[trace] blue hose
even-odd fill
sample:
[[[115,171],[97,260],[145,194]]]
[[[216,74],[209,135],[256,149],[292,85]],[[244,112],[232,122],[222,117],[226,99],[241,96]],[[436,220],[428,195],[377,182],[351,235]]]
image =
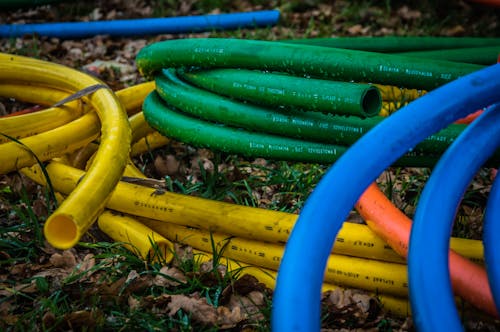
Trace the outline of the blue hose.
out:
[[[12,24],[0,25],[0,37],[8,38],[19,37],[29,34],[36,34],[41,36],[54,37],[64,39],[71,39],[91,37],[97,35],[109,35],[113,37],[124,37],[142,35],[169,34],[175,34],[219,30],[226,30],[244,28],[250,28],[270,26],[276,24],[281,13],[277,10],[264,10],[242,13],[192,16],[161,18],[150,18],[104,21],[76,22],[29,24]]]
[[[449,241],[457,208],[468,185],[477,171],[500,144],[500,104],[489,108],[465,130],[443,155],[433,171],[420,197],[412,227],[409,245],[408,262],[410,298],[414,321],[419,331],[459,331],[463,329],[455,303],[451,284],[448,259],[449,255]]]
[[[486,209],[484,221],[483,239],[484,245],[486,269],[496,307],[499,312],[500,304],[500,251],[498,248],[498,243],[500,231],[500,176],[498,173],[491,189]],[[496,125],[500,125],[498,121]]]
[[[496,64],[455,80],[428,93],[397,112],[367,133],[350,148],[331,168],[317,186],[308,199],[298,219],[287,243],[280,267],[274,296],[272,314],[272,327],[274,331],[320,331],[320,302],[322,282],[327,260],[337,234],[349,212],[365,189],[377,178],[379,174],[420,141],[474,110],[479,109],[499,101],[500,81],[500,64]],[[387,142],[379,148],[373,146],[374,142]]]

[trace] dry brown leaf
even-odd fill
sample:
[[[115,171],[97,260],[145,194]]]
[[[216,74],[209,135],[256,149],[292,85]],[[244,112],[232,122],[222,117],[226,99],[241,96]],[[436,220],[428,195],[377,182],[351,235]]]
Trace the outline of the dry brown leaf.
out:
[[[139,273],[135,270],[131,270],[127,276],[125,283],[127,284],[136,279],[140,277]]]
[[[218,321],[217,319],[217,326],[222,329],[227,329],[235,327],[239,323],[247,319],[247,315],[242,312],[240,307],[238,306],[232,309],[232,310],[224,306],[221,306],[217,308]]]
[[[88,276],[93,272],[91,271],[90,270],[95,266],[95,262],[96,263],[94,255],[91,253],[85,256],[82,261],[78,264],[77,268],[79,272],[83,272],[88,271],[87,277]]]
[[[92,328],[96,326],[100,316],[103,314],[98,311],[79,310],[65,315],[66,324],[73,330],[80,330],[83,328],[92,330]]]
[[[442,34],[446,36],[452,37],[457,36],[463,36],[465,32],[465,28],[461,25],[456,25],[456,26],[443,30]]]
[[[168,286],[177,286],[187,282],[187,279],[185,275],[182,271],[175,267],[169,267],[165,266],[160,269],[160,274],[155,277],[153,283],[154,285],[163,287]]]
[[[215,325],[218,319],[216,309],[212,306],[207,303],[205,298],[201,299],[184,295],[169,295],[170,301],[167,306],[169,316],[173,316],[181,309],[185,311],[191,315],[192,319],[203,324],[208,325]]]
[[[128,299],[128,304],[131,311],[133,311],[138,310],[141,306],[141,301],[138,299],[132,296],[129,296]]]
[[[244,319],[250,319],[253,321],[259,321],[265,319],[264,315],[262,314],[261,309],[265,304],[265,296],[262,292],[256,291],[252,291],[246,296],[242,296],[233,294],[230,299],[227,306],[233,313],[238,307],[238,311]]]
[[[72,251],[68,250],[66,250],[61,253],[63,254],[57,253],[53,254],[50,258],[50,263],[54,266],[60,268],[64,268],[71,269],[75,267],[77,263],[76,258]]]
[[[399,8],[397,12],[398,15],[405,20],[412,20],[419,19],[422,15],[423,14],[419,11],[410,9],[408,6],[404,6],[400,8]]]
[[[169,154],[165,157],[159,155],[155,158],[154,162],[154,166],[156,171],[160,177],[171,176],[173,176],[179,174],[180,162],[174,155],[170,154]]]

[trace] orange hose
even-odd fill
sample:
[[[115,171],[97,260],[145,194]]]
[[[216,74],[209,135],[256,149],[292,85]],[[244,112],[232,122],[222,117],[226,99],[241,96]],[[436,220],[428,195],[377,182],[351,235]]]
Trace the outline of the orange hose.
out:
[[[475,112],[474,112],[463,118],[456,121],[454,122],[457,124],[469,124],[473,121],[480,115],[483,113],[483,110],[479,110]]]
[[[379,189],[376,184],[372,183],[367,189],[360,198],[356,205],[356,209],[366,221],[368,225],[375,233],[386,241],[397,253],[406,258],[408,253],[408,248],[411,226],[411,220],[391,203]],[[494,316],[499,317],[495,306],[485,270],[481,267],[464,258],[455,252],[450,250],[449,259],[450,276],[455,293],[476,307]]]
[[[43,107],[38,105],[35,105],[35,106],[21,110],[4,115],[0,116],[0,118],[4,118],[9,117],[21,115],[32,113],[39,111],[43,109]]]

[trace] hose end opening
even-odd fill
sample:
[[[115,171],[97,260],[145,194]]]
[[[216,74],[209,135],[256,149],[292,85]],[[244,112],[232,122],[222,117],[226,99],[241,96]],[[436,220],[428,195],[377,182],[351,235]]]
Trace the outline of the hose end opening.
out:
[[[361,104],[362,104],[363,111],[367,117],[370,117],[378,115],[381,109],[382,105],[382,99],[381,94],[376,87],[371,87],[365,91],[365,92],[362,96]]]
[[[44,228],[44,234],[48,242],[54,247],[60,249],[67,249],[71,248],[77,244],[80,237],[79,234],[78,228],[74,220],[70,216],[62,214],[53,214],[46,222]]]

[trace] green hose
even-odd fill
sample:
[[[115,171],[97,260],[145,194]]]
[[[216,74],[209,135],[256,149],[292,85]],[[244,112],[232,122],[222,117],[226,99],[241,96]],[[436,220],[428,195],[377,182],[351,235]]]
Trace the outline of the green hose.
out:
[[[385,119],[377,116],[369,118],[321,113],[315,110],[323,109],[309,99],[307,94],[315,92],[314,88],[295,98],[274,99],[273,92],[261,99],[258,91],[281,86],[300,94],[299,82],[328,85],[330,81],[305,78],[305,76],[395,84],[408,87],[419,87],[429,89],[482,66],[444,61],[432,61],[400,56],[318,47],[259,41],[214,39],[194,39],[162,42],[151,45],[141,50],[136,60],[139,69],[144,75],[155,75],[157,90],[144,103],[144,115],[151,126],[167,136],[194,145],[254,157],[318,163],[332,163],[364,134]],[[452,125],[426,139],[406,154],[395,164],[403,166],[432,166],[449,145],[464,129],[466,125]],[[493,164],[500,161],[500,150],[489,163]],[[267,107],[236,99],[249,99],[253,102],[275,107]],[[375,148],[385,142],[373,142]],[[193,86],[189,83],[195,83],[203,88]],[[291,108],[281,107],[283,102]],[[329,89],[320,92],[328,95]],[[293,77],[282,72],[299,76]],[[188,82],[181,80],[178,74]]]
[[[491,65],[496,63],[500,52],[500,46],[493,46],[489,47],[463,48],[442,50],[422,51],[412,52],[396,53],[399,55],[432,59],[442,60],[487,65]]]
[[[407,57],[350,50],[262,41],[212,38],[213,39],[182,39],[159,42],[145,47],[138,54],[136,62],[142,74],[149,77],[163,68],[177,67],[230,68],[261,69],[261,70],[287,72],[299,76],[303,75],[336,80],[387,84],[396,86],[429,90],[484,67],[471,64],[461,64],[450,62]]]
[[[384,37],[347,37],[325,38],[302,39],[278,40],[284,43],[303,44],[319,46],[358,50],[373,52],[389,53],[398,52],[409,52],[448,49],[481,47],[500,46],[500,38],[455,37],[407,37],[388,36]]]
[[[205,147],[229,153],[238,154],[250,157],[260,157],[278,160],[296,161],[312,163],[330,164],[334,162],[346,151],[348,147],[319,143],[249,131],[208,122],[185,115],[166,106],[156,91],[146,97],[143,106],[143,111],[146,119],[149,124],[164,135],[192,145]],[[411,165],[417,167],[428,167],[434,165],[439,157],[435,157],[414,155],[401,158],[395,165]]]
[[[240,69],[214,69],[212,70],[196,71],[180,73],[181,78],[193,84],[216,93],[234,98],[277,108],[282,107],[296,109],[305,109],[327,113],[351,115],[362,117],[371,117],[379,114],[382,102],[380,93],[377,88],[371,85],[345,82],[340,82],[300,77],[282,74]]]
[[[174,69],[164,70],[156,78],[156,90],[166,104],[191,116],[214,122],[223,123],[230,126],[239,127],[249,130],[331,144],[349,146],[353,144],[369,130],[386,118],[376,117],[363,119],[353,116],[347,117],[308,111],[276,109],[265,108],[245,103],[238,102],[192,86],[180,80],[175,74]],[[413,150],[417,153],[434,154],[441,154],[464,129],[466,125],[452,125],[429,137]]]

